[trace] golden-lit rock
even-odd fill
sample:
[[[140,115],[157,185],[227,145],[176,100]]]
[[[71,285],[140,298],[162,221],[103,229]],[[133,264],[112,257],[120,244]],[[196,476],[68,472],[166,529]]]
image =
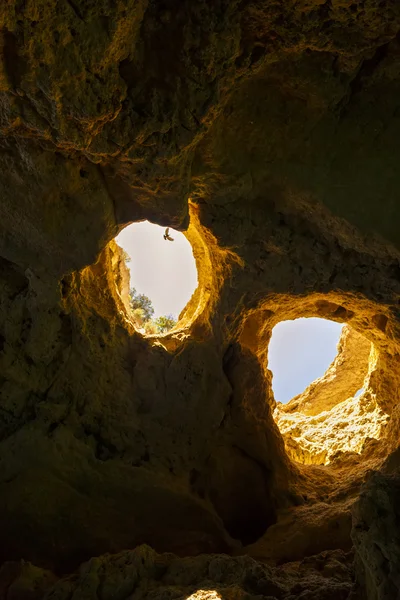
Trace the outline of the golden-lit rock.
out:
[[[306,416],[298,412],[289,413],[279,413],[279,408],[275,409],[274,417],[284,438],[286,450],[291,458],[303,464],[329,464],[338,453],[349,452],[361,453],[367,439],[381,439],[382,429],[388,421],[388,416],[380,409],[373,394],[366,392],[360,396],[346,399],[329,410],[321,412],[314,416]]]
[[[327,465],[337,456],[346,453],[361,453],[367,440],[380,438],[389,417],[379,406],[374,391],[368,387],[371,375],[376,370],[377,354],[368,340],[346,325],[340,337],[337,356],[323,376],[311,383],[302,394],[295,397],[286,405],[278,403],[274,412],[274,417],[283,436],[288,455],[294,460],[303,464],[314,464]],[[358,391],[359,395],[347,396]]]
[[[22,580],[45,581],[35,569],[49,569],[62,576],[50,598],[83,598],[85,593],[107,598],[137,594],[187,597],[206,590],[228,597],[317,598],[348,599],[354,573],[350,556],[350,505],[358,500],[364,483],[372,498],[385,489],[383,527],[396,523],[396,476],[370,481],[372,471],[381,472],[386,459],[393,465],[400,432],[400,325],[399,152],[400,4],[391,0],[276,3],[269,0],[233,1],[59,0],[10,0],[0,4],[0,563],[30,561],[36,568],[22,570]],[[307,447],[304,452],[326,452],[330,465],[300,464],[291,459],[273,415],[275,407],[268,364],[268,344],[273,328],[280,320],[311,316],[343,322],[368,341],[359,343],[359,357],[333,369],[325,398],[316,384],[302,404],[304,420],[332,411],[341,436],[340,396],[354,397],[370,343],[374,346],[363,397],[342,405],[350,426],[374,436],[389,416],[379,439],[331,438],[330,449]],[[199,286],[171,334],[145,338],[134,330],[127,305],[126,272],[114,238],[126,224],[146,219],[187,232],[198,266]],[[368,570],[367,600],[380,600],[382,574],[389,568],[391,586],[397,583],[395,562],[385,561],[388,550],[397,557],[398,543],[376,533],[355,535],[356,522],[371,523],[370,510],[360,499],[360,515],[352,519],[360,584]],[[239,553],[252,546],[256,557],[277,565],[274,572],[247,557],[202,557],[200,553]],[[16,585],[16,600],[28,597],[33,588]],[[159,571],[156,552],[172,552],[184,558],[163,557]],[[286,552],[284,539],[295,541],[293,554]],[[133,550],[144,542],[155,550]],[[377,414],[381,424],[366,419]]]
[[[302,394],[298,395],[285,405],[279,405],[280,412],[291,413],[295,411],[308,416],[314,416],[329,410],[346,399],[351,397],[362,388],[368,373],[371,350],[371,342],[362,335],[348,326],[344,326],[338,343],[337,354],[334,360],[325,373],[319,378],[311,383]]]

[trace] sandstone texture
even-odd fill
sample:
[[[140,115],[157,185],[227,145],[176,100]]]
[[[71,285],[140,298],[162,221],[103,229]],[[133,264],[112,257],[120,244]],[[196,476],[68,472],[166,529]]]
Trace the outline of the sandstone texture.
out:
[[[26,593],[24,597],[34,600],[65,600],[87,598],[97,598],[101,600],[123,600],[168,598],[198,600],[228,600],[262,598],[269,600],[292,600],[297,597],[306,600],[321,598],[325,600],[345,600],[352,589],[352,571],[349,567],[350,555],[339,551],[322,553],[318,558],[305,560],[298,563],[288,563],[284,568],[276,569],[260,564],[248,557],[233,558],[225,555],[205,555],[195,558],[180,559],[171,554],[159,555],[146,546],[141,546],[134,550],[98,557],[82,565],[78,572],[55,583],[51,575],[27,565],[7,564],[0,574],[0,581],[8,576],[9,585],[7,598],[17,598],[20,593]],[[10,575],[13,570],[16,578]]]
[[[7,600],[153,598],[320,600],[397,599],[400,543],[398,539],[400,394],[400,170],[400,4],[394,0],[299,0],[294,2],[219,0],[6,0],[0,6],[0,598]],[[186,232],[197,262],[199,285],[171,334],[145,337],[135,330],[129,314],[126,265],[113,238],[129,223],[145,219]],[[323,381],[319,379],[278,418],[316,422],[310,444],[299,450],[296,435],[279,431],[268,363],[268,341],[277,322],[300,317],[321,317],[349,325],[346,341]]]
[[[329,464],[337,453],[350,452],[361,453],[366,440],[375,439],[379,440],[382,434],[382,428],[386,425],[388,417],[380,409],[375,399],[367,394],[360,397],[347,398],[329,411],[323,411],[314,417],[304,417],[300,413],[289,415],[281,415],[277,411],[274,416],[285,441],[287,453],[295,460],[304,464]]]
[[[396,599],[400,597],[400,582],[398,566],[400,561],[399,548],[399,519],[400,515],[398,501],[400,487],[398,474],[388,473],[381,474],[375,473],[368,483],[354,509],[352,537],[357,551],[357,566],[359,577],[364,593],[367,597],[379,600]]]
[[[377,355],[371,343],[349,327],[344,326],[338,345],[338,355],[322,377],[316,380],[301,394],[295,397],[286,405],[279,403],[274,412],[274,418],[282,434],[288,455],[295,460],[304,464],[330,464],[337,456],[341,457],[343,453],[362,453],[365,444],[372,440],[380,440],[389,417],[380,407],[373,389],[368,386],[377,364]],[[356,391],[361,393],[352,396]]]
[[[336,357],[323,376],[311,383],[302,394],[296,396],[288,403],[279,405],[280,412],[287,413],[297,412],[309,416],[315,416],[324,411],[328,411],[344,400],[352,397],[363,388],[368,388],[369,370],[374,368],[375,360],[375,354],[370,341],[348,326],[343,326],[338,344]]]

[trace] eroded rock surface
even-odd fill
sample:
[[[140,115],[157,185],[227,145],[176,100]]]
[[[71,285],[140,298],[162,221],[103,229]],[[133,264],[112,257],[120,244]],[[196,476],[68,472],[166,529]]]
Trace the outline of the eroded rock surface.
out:
[[[115,600],[168,598],[199,600],[228,600],[256,598],[262,597],[268,600],[292,600],[297,597],[306,600],[346,600],[353,587],[350,563],[351,555],[338,551],[307,559],[301,562],[287,564],[283,569],[276,569],[260,564],[248,557],[231,558],[225,555],[203,556],[190,559],[180,559],[171,554],[158,555],[148,547],[142,546],[132,551],[127,551],[113,556],[103,555],[81,566],[79,572],[52,585],[51,579],[47,579],[47,591],[43,594],[43,582],[34,593],[34,583],[39,577],[31,567],[25,568],[11,581],[7,598],[21,598],[19,590],[29,589],[27,582],[31,583],[31,595],[24,596],[33,600],[68,600],[72,598],[97,598],[101,600]]]
[[[128,554],[96,559],[49,591],[49,598],[84,597],[85,587],[106,599],[116,591],[98,572],[129,570],[122,578],[120,598],[128,597],[140,571],[143,582],[154,580],[140,566],[143,550],[132,550],[141,543],[185,557],[205,553],[238,553],[269,536],[311,536],[309,543],[299,540],[294,558],[279,541],[275,557],[270,543],[263,554],[273,563],[295,559],[299,564],[264,567],[249,558],[195,558],[188,585],[171,575],[172,590],[155,587],[154,596],[193,594],[209,581],[223,596],[347,599],[353,582],[350,556],[343,557],[349,538],[349,508],[370,476],[397,447],[399,434],[400,340],[399,168],[400,4],[394,1],[276,3],[269,0],[233,1],[112,1],[10,0],[0,5],[0,562],[27,560],[36,566],[22,575],[40,581],[37,588],[4,586],[6,600],[39,597],[47,580],[34,569],[47,569],[61,577],[92,557],[128,550]],[[391,416],[381,440],[368,443],[359,456],[345,452],[335,467],[298,466],[290,459],[272,413],[275,407],[266,357],[272,328],[281,320],[311,315],[345,323],[373,344],[377,356],[368,383],[381,410]],[[198,265],[199,287],[182,316],[180,328],[170,335],[145,339],[134,330],[127,311],[123,264],[112,240],[126,223],[143,219],[187,231]],[[368,600],[375,599],[382,570],[379,554],[363,547],[369,540],[354,537],[358,562],[368,565],[376,583],[367,586]],[[393,523],[395,474],[383,482],[389,522]],[[340,516],[339,533],[326,554],[321,531],[331,532],[335,514]],[[300,553],[318,553],[310,573]],[[179,558],[160,558],[165,573]],[[158,563],[148,549],[143,564]]]
[[[323,411],[312,417],[305,416],[300,413],[280,414],[279,409],[275,411],[274,416],[285,441],[285,446],[289,456],[295,460],[304,464],[329,464],[338,453],[349,452],[361,453],[367,439],[381,439],[384,427],[388,420],[388,416],[379,407],[374,397],[367,392],[359,397],[347,398],[329,411]]]
[[[380,407],[374,389],[370,387],[371,378],[376,368],[377,354],[370,342],[361,335],[345,326],[342,332],[338,345],[338,354],[324,375],[309,385],[303,393],[295,397],[287,405],[278,403],[274,413],[274,417],[283,436],[287,453],[293,459],[304,464],[328,464],[344,453],[362,453],[364,446],[371,440],[380,440],[389,417]],[[357,391],[361,393],[354,396],[347,396]]]
[[[280,405],[280,411],[286,413],[298,412],[304,415],[313,416],[329,410],[346,399],[352,397],[363,387],[370,368],[370,361],[375,360],[371,353],[371,342],[362,335],[353,330],[348,326],[343,326],[338,344],[336,357],[323,376],[312,382],[302,394],[298,395],[285,405]]]
[[[400,554],[399,550],[400,520],[399,502],[400,496],[400,481],[398,473],[387,473],[383,474],[375,473],[366,486],[353,510],[353,523],[352,536],[357,553],[357,569],[363,592],[368,599],[376,600],[400,599]]]

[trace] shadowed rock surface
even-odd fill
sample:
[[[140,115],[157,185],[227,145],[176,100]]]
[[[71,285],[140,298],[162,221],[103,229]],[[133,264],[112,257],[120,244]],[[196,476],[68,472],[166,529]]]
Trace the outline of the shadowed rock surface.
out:
[[[232,558],[225,555],[204,555],[194,558],[179,559],[171,554],[158,555],[145,545],[134,550],[98,557],[81,566],[79,572],[54,583],[55,578],[48,573],[26,564],[19,568],[11,563],[6,564],[0,573],[0,580],[11,582],[8,588],[9,597],[42,598],[42,593],[47,600],[66,600],[72,598],[97,598],[101,600],[127,600],[133,598],[190,598],[194,600],[212,600],[244,598],[266,598],[270,600],[287,600],[300,597],[305,600],[320,598],[327,600],[345,600],[352,588],[351,567],[347,566],[352,556],[339,551],[322,553],[318,558],[309,559],[297,564],[289,563],[279,570],[258,563],[249,557]]]
[[[394,600],[399,587],[398,490],[400,290],[399,192],[400,96],[400,4],[394,0],[274,2],[270,0],[159,1],[151,0],[8,0],[0,5],[0,379],[0,599],[13,600],[153,597],[184,598],[203,590],[198,600],[221,598],[336,599]],[[369,439],[359,452],[342,452],[330,466],[302,465],[290,458],[272,415],[275,407],[268,364],[268,341],[279,320],[316,316],[345,323],[374,346],[367,391],[389,420],[380,439]],[[114,238],[127,223],[145,219],[186,232],[197,262],[199,287],[180,316],[179,328],[164,336],[143,337],[134,329],[127,307],[127,271]]]

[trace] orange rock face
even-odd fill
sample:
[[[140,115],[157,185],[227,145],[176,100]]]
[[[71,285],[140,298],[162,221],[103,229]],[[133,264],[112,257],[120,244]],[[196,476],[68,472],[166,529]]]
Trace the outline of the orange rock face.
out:
[[[397,538],[386,533],[397,525],[400,357],[399,150],[400,5],[393,1],[275,3],[270,0],[232,1],[67,0],[8,0],[0,5],[0,563],[0,594],[7,600],[96,596],[123,600],[133,594],[209,598],[261,596],[285,600],[303,598],[393,600],[399,574]],[[113,240],[125,224],[145,219],[186,232],[198,264],[199,286],[171,334],[146,338],[135,331],[129,313],[123,260]],[[301,414],[303,434],[315,420],[310,446],[277,427],[267,348],[273,327],[283,319],[316,316],[349,324],[357,351],[347,354],[348,339],[329,373],[290,405],[298,412],[280,412],[280,426]],[[338,431],[325,448],[328,430],[316,422],[329,412]],[[364,395],[348,402],[364,376]]]
[[[338,354],[324,375],[315,381],[301,394],[295,397],[286,405],[278,404],[274,412],[274,417],[283,436],[288,456],[303,464],[330,464],[336,455],[340,457],[345,453],[355,452],[361,454],[365,444],[370,440],[380,440],[389,417],[380,407],[373,388],[368,386],[377,363],[377,354],[370,342],[361,335],[345,326],[342,331],[338,346]],[[360,390],[360,395],[353,395]]]

